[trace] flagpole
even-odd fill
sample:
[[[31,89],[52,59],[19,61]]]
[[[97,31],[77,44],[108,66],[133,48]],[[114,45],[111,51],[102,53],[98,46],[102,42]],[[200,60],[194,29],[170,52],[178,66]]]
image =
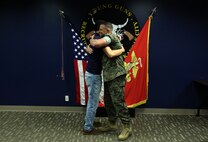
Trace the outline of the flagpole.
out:
[[[149,42],[150,30],[151,20],[152,20],[154,15],[155,15],[157,7],[156,7],[152,9],[151,12],[151,13],[149,17],[148,33],[147,37],[148,41],[147,39],[147,77],[146,88],[147,86],[146,90],[147,94],[145,95],[147,96],[146,101],[145,99],[143,103],[146,103],[148,97],[149,89],[148,91],[149,85]]]
[[[61,18],[61,61],[62,59],[61,63],[62,61],[61,72],[61,76],[62,80],[65,80],[64,69],[64,51],[63,36],[63,20],[65,17],[63,13],[65,12],[60,10],[59,9],[59,14]]]

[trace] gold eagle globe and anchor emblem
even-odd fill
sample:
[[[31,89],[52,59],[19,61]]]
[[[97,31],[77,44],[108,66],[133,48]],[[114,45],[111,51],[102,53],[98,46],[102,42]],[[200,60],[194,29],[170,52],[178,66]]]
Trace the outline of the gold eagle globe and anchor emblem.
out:
[[[137,58],[135,53],[136,52],[132,51],[131,56],[131,61],[128,63],[124,62],[125,68],[127,72],[126,81],[129,82],[132,80],[132,76],[134,78],[136,78],[138,70],[139,70],[139,67],[142,67],[142,60],[139,56],[139,58]]]

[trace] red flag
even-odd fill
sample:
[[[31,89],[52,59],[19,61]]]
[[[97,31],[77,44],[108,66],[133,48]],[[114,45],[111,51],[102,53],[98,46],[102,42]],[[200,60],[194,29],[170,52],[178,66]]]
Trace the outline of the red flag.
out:
[[[151,15],[146,22],[140,33],[125,59],[125,67],[128,72],[126,78],[125,95],[124,95],[127,107],[129,108],[133,108],[142,104],[146,103],[146,102],[148,98],[148,61],[149,55],[148,57],[149,43],[149,38],[151,19]]]

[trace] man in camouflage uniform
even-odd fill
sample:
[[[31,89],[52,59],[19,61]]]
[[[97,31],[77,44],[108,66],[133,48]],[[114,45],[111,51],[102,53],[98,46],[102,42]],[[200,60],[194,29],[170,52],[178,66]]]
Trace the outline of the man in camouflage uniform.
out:
[[[123,56],[121,55],[113,58],[109,58],[108,52],[107,48],[111,48],[112,50],[119,49],[123,46],[122,45],[118,37],[114,34],[112,34],[112,30],[113,28],[111,23],[107,22],[100,25],[99,32],[104,35],[104,37],[100,39],[92,39],[90,40],[90,44],[95,47],[103,47],[103,50],[105,53],[102,58],[103,75],[104,83],[104,102],[106,111],[107,111],[109,123],[106,125],[100,128],[101,131],[108,131],[117,130],[116,120],[119,118],[124,126],[121,132],[118,136],[118,140],[126,140],[131,135],[132,131],[130,125],[130,117],[128,109],[125,103],[124,96],[124,88],[126,80],[125,81],[126,75],[126,71],[124,67],[124,65]],[[107,45],[108,47],[106,48]]]

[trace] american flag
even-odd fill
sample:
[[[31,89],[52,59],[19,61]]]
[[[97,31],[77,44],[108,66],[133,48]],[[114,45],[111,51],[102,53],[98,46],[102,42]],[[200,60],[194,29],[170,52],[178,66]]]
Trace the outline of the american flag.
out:
[[[88,95],[87,87],[85,81],[84,74],[86,69],[87,57],[87,53],[85,51],[86,46],[85,45],[82,40],[79,36],[74,27],[71,23],[69,23],[70,27],[70,30],[73,44],[74,54],[74,70],[75,74],[76,90],[76,103],[83,105],[86,105],[87,99],[87,93]]]

